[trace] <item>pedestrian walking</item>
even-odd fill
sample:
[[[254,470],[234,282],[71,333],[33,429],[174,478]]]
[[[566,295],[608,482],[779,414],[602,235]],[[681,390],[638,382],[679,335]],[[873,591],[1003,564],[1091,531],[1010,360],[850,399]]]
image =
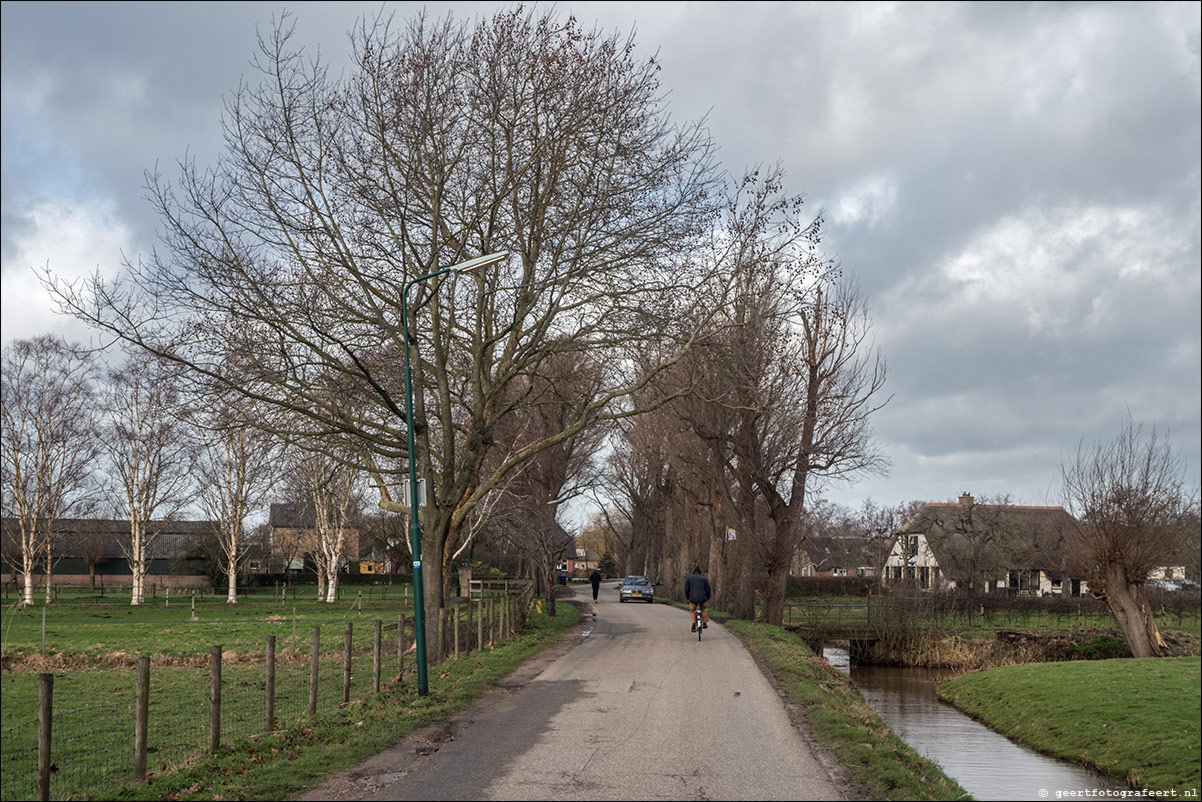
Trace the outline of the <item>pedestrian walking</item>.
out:
[[[598,599],[599,590],[602,579],[602,577],[598,570],[594,569],[589,578],[592,588],[594,604]]]

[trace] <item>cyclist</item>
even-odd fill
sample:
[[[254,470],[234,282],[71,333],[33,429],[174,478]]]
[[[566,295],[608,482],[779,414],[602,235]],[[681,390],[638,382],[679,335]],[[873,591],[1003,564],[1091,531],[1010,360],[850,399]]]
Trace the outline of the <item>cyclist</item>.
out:
[[[686,580],[684,589],[686,597],[690,604],[690,615],[692,622],[691,632],[697,629],[695,613],[699,607],[702,614],[702,628],[708,628],[708,613],[705,605],[712,596],[710,582],[702,573],[702,569],[698,566]]]

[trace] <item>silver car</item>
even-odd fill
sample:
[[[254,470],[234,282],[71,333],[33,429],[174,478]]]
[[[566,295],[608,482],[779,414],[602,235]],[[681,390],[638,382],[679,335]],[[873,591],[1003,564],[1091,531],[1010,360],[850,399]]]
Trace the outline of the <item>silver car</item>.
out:
[[[620,602],[633,601],[644,601],[652,604],[654,600],[654,590],[652,584],[646,576],[627,576],[623,581],[619,589],[620,597]]]

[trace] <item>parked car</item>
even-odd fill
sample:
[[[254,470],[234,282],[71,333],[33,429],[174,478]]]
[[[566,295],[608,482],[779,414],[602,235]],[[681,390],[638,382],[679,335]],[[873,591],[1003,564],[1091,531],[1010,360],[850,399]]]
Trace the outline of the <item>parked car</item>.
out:
[[[1145,583],[1145,588],[1154,589],[1169,591],[1177,591],[1181,589],[1181,585],[1174,581],[1159,579],[1149,580]]]
[[[625,578],[619,588],[620,602],[624,603],[628,600],[640,600],[651,604],[654,600],[654,587],[648,578],[644,576],[636,576],[632,575]]]

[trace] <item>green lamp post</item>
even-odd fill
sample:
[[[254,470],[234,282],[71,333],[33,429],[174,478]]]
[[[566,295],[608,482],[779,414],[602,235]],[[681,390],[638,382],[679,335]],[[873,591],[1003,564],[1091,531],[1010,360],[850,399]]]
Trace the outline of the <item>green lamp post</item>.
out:
[[[405,380],[410,512],[410,541],[413,564],[415,641],[418,689],[419,696],[428,696],[428,679],[426,649],[424,589],[421,558],[421,536],[419,518],[419,500],[418,479],[416,471],[412,378],[410,353],[416,351],[416,341],[410,338],[407,309],[409,291],[415,284],[449,272],[464,272],[494,264],[508,257],[508,252],[497,252],[416,277],[405,284],[402,291],[401,306],[403,333],[405,344]]]

